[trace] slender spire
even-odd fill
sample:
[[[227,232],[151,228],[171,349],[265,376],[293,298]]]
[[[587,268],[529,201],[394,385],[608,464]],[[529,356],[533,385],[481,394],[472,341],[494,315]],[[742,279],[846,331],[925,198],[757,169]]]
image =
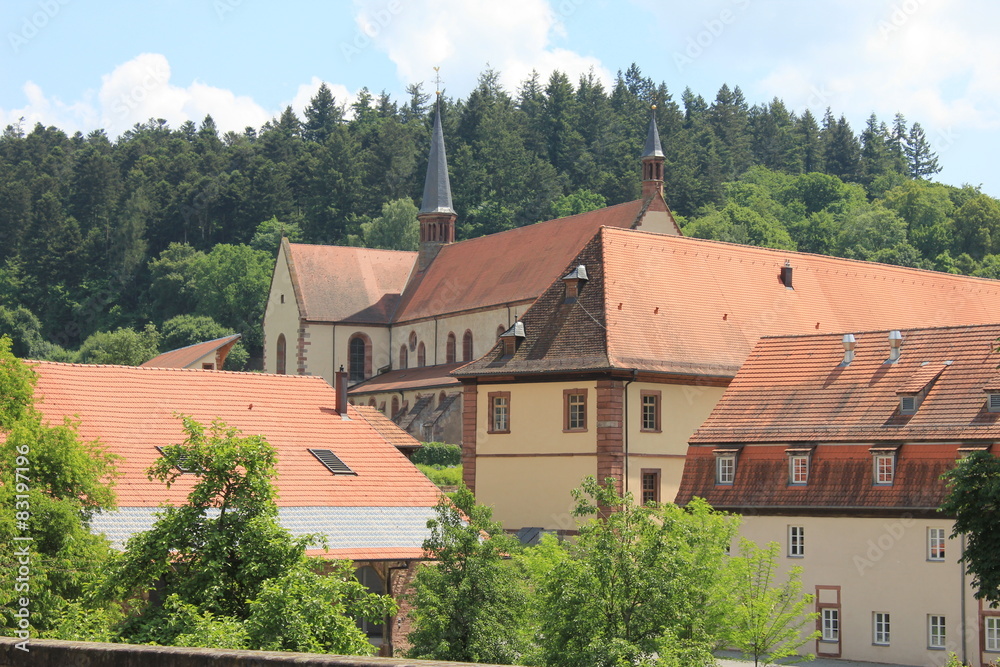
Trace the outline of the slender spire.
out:
[[[443,133],[440,114],[440,97],[438,97],[436,108],[434,125],[420,213],[449,213],[454,214]]]
[[[655,115],[656,106],[654,104],[652,107],[651,119],[648,128],[647,136],[642,156],[643,158],[652,157],[664,157],[658,132]]]

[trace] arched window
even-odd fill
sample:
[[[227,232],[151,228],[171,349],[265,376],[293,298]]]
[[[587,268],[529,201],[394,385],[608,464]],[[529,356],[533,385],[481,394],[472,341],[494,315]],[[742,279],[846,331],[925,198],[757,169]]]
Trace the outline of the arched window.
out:
[[[503,326],[505,325],[501,325],[499,326],[498,327],[496,336],[498,340],[502,334],[506,331],[508,327]]]
[[[466,331],[463,337],[463,361],[472,361],[473,357],[473,335],[470,329]]]
[[[406,345],[401,345],[399,353],[399,369],[406,369],[408,364],[408,351]]]
[[[417,336],[415,331],[411,331],[409,335],[408,342],[410,350],[415,350],[417,345]]]
[[[284,334],[279,334],[276,345],[276,374],[286,374],[286,340]]]
[[[420,342],[417,349],[417,367],[424,367],[426,364],[426,354],[424,342]]]
[[[394,418],[399,411],[399,400],[397,396],[393,396],[391,403],[391,412],[389,416],[390,418]]]
[[[447,396],[446,391],[442,390],[439,396],[439,400],[438,404],[439,406],[446,400]]]
[[[370,407],[377,408],[377,404],[376,400],[373,396],[371,399],[370,397],[368,404]]]
[[[352,382],[360,382],[371,376],[372,372],[371,366],[372,362],[371,342],[368,336],[362,333],[356,333],[349,339],[349,380]]]
[[[448,334],[446,346],[446,363],[456,363],[456,337],[453,332],[449,332]]]

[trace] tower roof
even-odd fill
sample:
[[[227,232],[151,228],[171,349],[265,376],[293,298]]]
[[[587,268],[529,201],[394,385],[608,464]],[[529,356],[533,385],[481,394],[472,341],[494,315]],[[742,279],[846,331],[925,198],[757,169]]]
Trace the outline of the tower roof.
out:
[[[642,156],[643,158],[652,157],[664,157],[655,118],[655,108],[651,115],[651,119],[648,128],[647,136]]]
[[[430,151],[421,206],[419,213],[449,213],[454,214],[444,141],[440,115],[439,105],[436,110]]]

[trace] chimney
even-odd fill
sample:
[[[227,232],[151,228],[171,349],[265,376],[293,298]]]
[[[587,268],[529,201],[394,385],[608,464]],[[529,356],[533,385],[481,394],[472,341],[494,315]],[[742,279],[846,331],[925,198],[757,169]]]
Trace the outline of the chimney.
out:
[[[787,289],[793,289],[793,269],[789,260],[785,260],[784,266],[781,269],[780,278],[782,282]]]
[[[855,336],[852,334],[844,334],[842,341],[844,349],[844,357],[841,365],[845,366],[850,364],[854,360],[856,344]]]
[[[899,330],[894,330],[889,333],[890,355],[887,363],[894,363],[901,357],[901,348],[903,341],[901,333]]]
[[[348,400],[347,396],[348,378],[348,373],[345,372],[342,364],[340,370],[335,373],[335,379],[334,384],[336,399],[336,404],[335,408],[337,413],[344,419],[349,419],[348,414]]]

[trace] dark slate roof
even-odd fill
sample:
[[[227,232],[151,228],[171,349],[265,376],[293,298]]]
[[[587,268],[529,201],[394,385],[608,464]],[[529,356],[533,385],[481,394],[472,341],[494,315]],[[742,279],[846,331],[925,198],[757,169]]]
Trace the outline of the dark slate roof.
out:
[[[654,109],[648,128],[647,136],[643,152],[642,157],[664,157],[655,117],[655,111]]]
[[[436,111],[428,164],[420,213],[455,213],[453,207],[444,140],[439,107]]]

